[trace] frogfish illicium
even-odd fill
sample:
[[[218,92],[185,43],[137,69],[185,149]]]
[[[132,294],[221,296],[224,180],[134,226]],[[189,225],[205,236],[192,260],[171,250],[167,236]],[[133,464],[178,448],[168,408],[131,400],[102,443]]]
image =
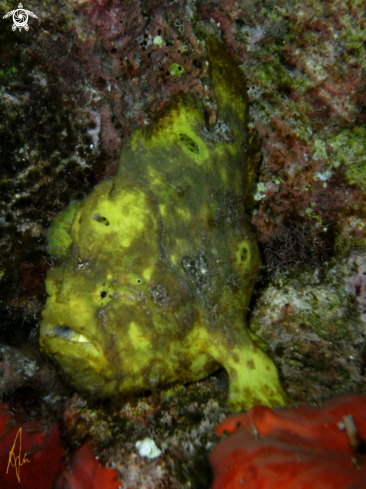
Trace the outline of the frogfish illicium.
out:
[[[117,174],[99,184],[84,200],[71,203],[54,221],[49,231],[49,251],[58,258],[58,264],[49,271],[46,281],[47,298],[40,330],[40,347],[42,352],[53,359],[77,390],[101,397],[112,397],[200,379],[224,366],[229,376],[228,405],[232,410],[247,409],[256,404],[281,405],[286,403],[286,395],[280,384],[276,367],[260,346],[260,341],[246,328],[246,315],[260,265],[258,246],[246,212],[250,203],[256,169],[248,129],[248,104],[245,84],[240,69],[219,40],[210,38],[205,42],[217,107],[216,125],[208,128],[201,102],[196,96],[179,93],[168,102],[150,125],[136,131],[128,145],[123,146]]]

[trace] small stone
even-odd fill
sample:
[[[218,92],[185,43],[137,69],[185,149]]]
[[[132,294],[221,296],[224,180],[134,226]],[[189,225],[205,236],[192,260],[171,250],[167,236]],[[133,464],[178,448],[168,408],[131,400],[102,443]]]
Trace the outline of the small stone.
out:
[[[157,446],[155,442],[150,438],[148,437],[141,441],[137,441],[135,445],[141,457],[146,457],[152,459],[156,458],[156,457],[160,456],[161,452],[161,451]]]

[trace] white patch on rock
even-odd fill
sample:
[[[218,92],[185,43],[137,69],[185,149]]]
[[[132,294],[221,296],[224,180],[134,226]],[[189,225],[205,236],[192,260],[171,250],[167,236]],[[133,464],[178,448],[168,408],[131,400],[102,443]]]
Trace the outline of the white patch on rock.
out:
[[[140,456],[142,457],[146,457],[152,459],[156,458],[156,457],[160,456],[161,452],[161,451],[157,446],[153,439],[147,437],[143,440],[137,441],[135,445],[137,449]]]

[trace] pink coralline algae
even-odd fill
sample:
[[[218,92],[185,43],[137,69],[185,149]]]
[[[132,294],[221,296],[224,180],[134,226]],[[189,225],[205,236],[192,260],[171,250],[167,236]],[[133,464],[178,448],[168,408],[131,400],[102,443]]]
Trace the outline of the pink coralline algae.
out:
[[[304,406],[276,411],[263,406],[257,406],[245,413],[232,416],[223,421],[215,430],[219,435],[228,432],[232,434],[216,446],[210,457],[210,462],[214,472],[213,489],[238,489],[244,487],[250,489],[289,489],[307,487],[319,489],[360,489],[366,487],[365,442],[366,438],[366,395],[345,395],[325,402],[320,408]]]

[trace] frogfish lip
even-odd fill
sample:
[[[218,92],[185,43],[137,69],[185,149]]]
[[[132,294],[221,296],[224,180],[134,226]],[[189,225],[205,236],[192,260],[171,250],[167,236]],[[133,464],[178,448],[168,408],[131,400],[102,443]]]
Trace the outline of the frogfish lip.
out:
[[[69,326],[64,324],[57,324],[53,325],[44,321],[41,323],[40,334],[40,341],[41,349],[51,355],[55,356],[60,355],[64,358],[83,358],[86,356],[91,361],[99,360],[104,356],[98,344],[95,344],[91,339]]]
[[[67,341],[70,341],[76,343],[87,345],[92,345],[91,340],[84,335],[78,332],[74,329],[67,325],[63,325],[57,324],[53,326],[44,322],[41,326],[40,336],[43,338],[47,336],[50,337],[61,338]]]

